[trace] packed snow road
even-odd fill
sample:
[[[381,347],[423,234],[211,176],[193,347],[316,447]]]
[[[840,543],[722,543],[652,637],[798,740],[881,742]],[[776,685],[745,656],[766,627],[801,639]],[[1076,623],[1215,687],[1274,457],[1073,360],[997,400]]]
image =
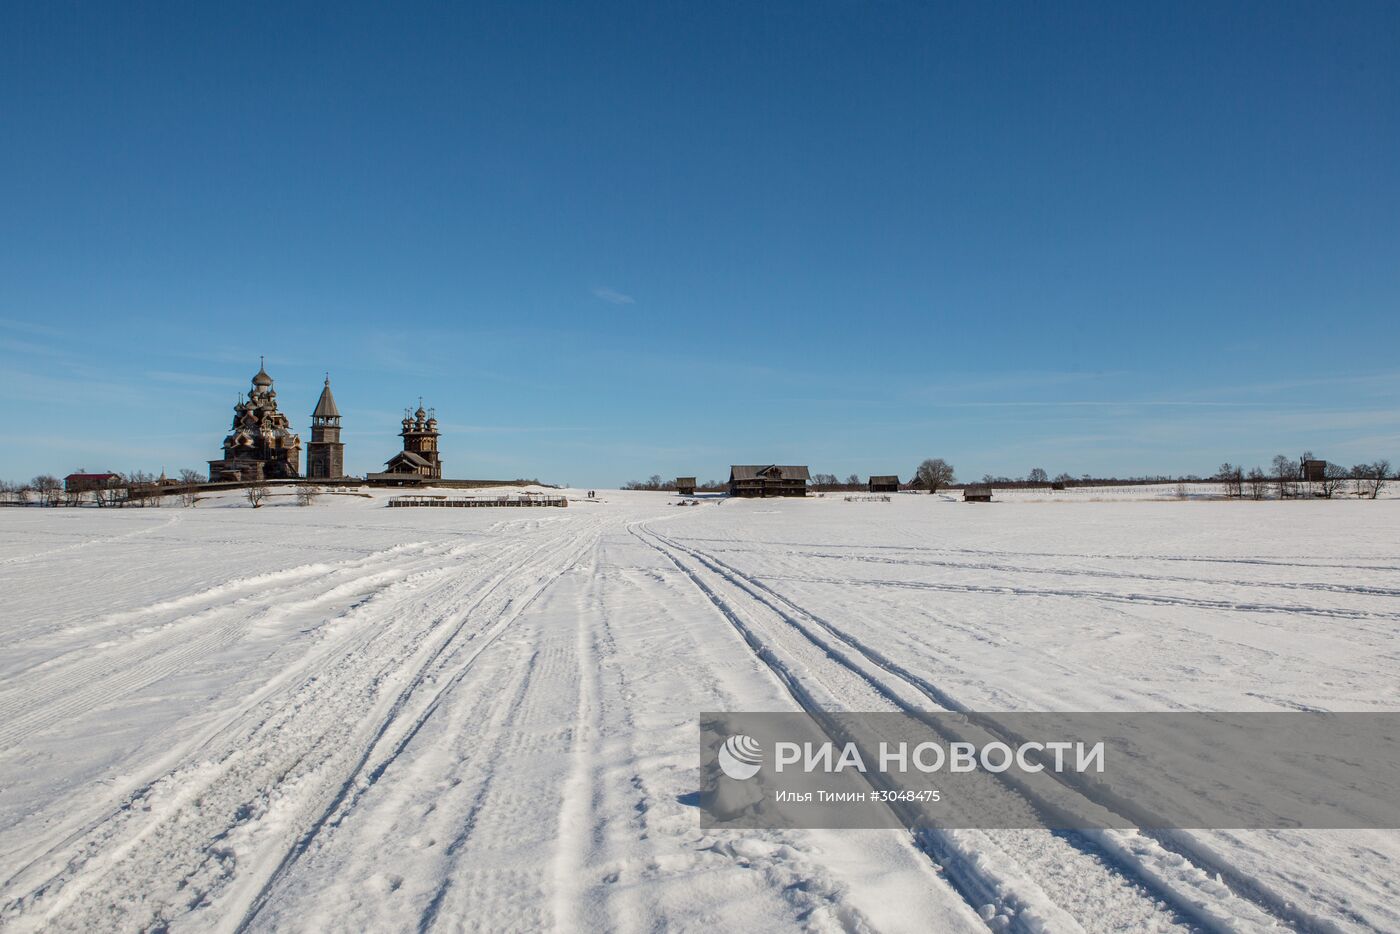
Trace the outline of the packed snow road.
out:
[[[1400,834],[1378,831],[1125,833],[817,831],[702,832],[697,813],[696,715],[703,710],[1143,710],[1394,709],[1400,701],[1400,546],[1395,503],[1151,503],[1139,489],[1120,501],[1005,502],[982,508],[911,495],[871,504],[835,498],[674,506],[666,494],[613,493],[560,510],[384,510],[382,498],[326,497],[310,508],[214,499],[187,510],[0,510],[0,580],[6,593],[0,679],[0,927],[16,930],[456,930],[727,928],[750,930],[1400,930]]]

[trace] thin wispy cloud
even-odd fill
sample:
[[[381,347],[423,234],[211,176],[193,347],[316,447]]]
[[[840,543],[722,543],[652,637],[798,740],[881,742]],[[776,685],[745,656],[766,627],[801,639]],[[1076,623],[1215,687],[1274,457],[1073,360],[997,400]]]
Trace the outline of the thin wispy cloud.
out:
[[[65,357],[70,356],[67,352],[56,348],[30,341],[12,339],[0,337],[0,352],[8,353],[17,355],[55,357]]]
[[[14,331],[46,337],[60,337],[71,336],[58,328],[4,317],[0,317],[0,329]]]
[[[614,305],[630,305],[635,304],[635,297],[609,287],[603,286],[592,288],[592,293],[596,298]]]

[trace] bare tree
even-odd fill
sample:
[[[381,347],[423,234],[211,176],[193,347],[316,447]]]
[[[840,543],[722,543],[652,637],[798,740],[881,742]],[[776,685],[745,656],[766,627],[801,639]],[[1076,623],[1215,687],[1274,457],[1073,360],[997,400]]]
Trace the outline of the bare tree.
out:
[[[923,461],[918,467],[915,474],[916,479],[919,484],[927,487],[930,494],[934,494],[941,488],[956,482],[954,467],[940,458],[931,458]]]
[[[1222,484],[1224,488],[1224,493],[1227,498],[1239,498],[1243,496],[1243,468],[1224,462],[1218,470],[1216,477]]]
[[[94,495],[97,505],[103,507],[107,506],[124,505],[129,497],[129,482],[126,476],[116,474],[106,482],[95,488]]]
[[[1369,465],[1362,465],[1363,475],[1361,482],[1358,482],[1358,491],[1370,499],[1377,499],[1386,486],[1390,473],[1390,462],[1384,458]]]
[[[1250,498],[1257,501],[1265,498],[1268,484],[1268,478],[1258,466],[1250,470],[1246,477]]]
[[[199,486],[205,482],[204,474],[196,470],[185,468],[180,471],[179,478],[181,485],[178,494],[181,504],[186,507],[193,507],[198,503]]]
[[[124,475],[124,480],[127,491],[127,503],[143,507],[154,505],[150,501],[155,488],[155,477],[144,471],[137,470]]]
[[[270,488],[266,481],[262,480],[255,480],[245,490],[245,495],[249,503],[255,508],[259,508],[270,494]]]
[[[1329,462],[1324,469],[1322,478],[1319,485],[1318,490],[1323,498],[1331,499],[1341,487],[1342,482],[1348,477],[1349,472],[1338,464],[1334,464]]]
[[[62,501],[63,485],[55,476],[44,474],[33,478],[30,485],[38,494],[42,503],[49,506],[58,506]]]
[[[308,506],[312,505],[322,492],[320,487],[306,484],[301,484],[296,489],[296,503],[300,506]]]
[[[6,482],[0,486],[0,494],[5,502],[17,505],[27,505],[33,491],[30,484],[18,482]]]
[[[1029,482],[1042,484],[1050,482],[1047,472],[1043,468],[1035,467],[1028,474],[1027,479]]]
[[[1277,486],[1278,495],[1280,499],[1288,498],[1297,480],[1300,468],[1298,462],[1281,454],[1275,456],[1272,462],[1273,476]]]
[[[846,485],[851,488],[855,489],[863,485],[863,482],[858,474],[852,473],[846,479]]]
[[[623,484],[622,489],[628,490],[666,491],[676,489],[674,481],[664,481],[660,475],[653,474],[649,479],[641,481],[630,481]]]

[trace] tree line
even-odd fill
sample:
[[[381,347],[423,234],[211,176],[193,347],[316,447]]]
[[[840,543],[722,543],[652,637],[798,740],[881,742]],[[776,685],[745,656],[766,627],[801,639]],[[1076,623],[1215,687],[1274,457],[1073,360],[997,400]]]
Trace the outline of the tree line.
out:
[[[1224,462],[1212,478],[1224,486],[1226,496],[1232,498],[1258,500],[1269,498],[1286,499],[1314,496],[1329,499],[1349,491],[1358,498],[1377,499],[1391,479],[1391,463],[1385,459],[1353,465],[1349,468],[1328,462],[1319,477],[1309,478],[1304,475],[1303,462],[1313,459],[1310,452],[1295,460],[1281,454],[1274,457],[1267,472],[1257,465],[1247,471],[1241,466]]]
[[[63,481],[54,475],[40,474],[26,482],[0,481],[0,503],[15,505],[35,504],[47,506],[76,505],[88,500],[99,506],[160,506],[169,495],[178,498],[186,505],[193,505],[197,485],[206,482],[204,474],[191,468],[180,471],[177,479],[165,479],[144,471],[113,474],[108,481],[77,490],[67,490]]]
[[[53,475],[41,474],[26,482],[0,481],[0,505],[76,506],[88,501],[99,507],[130,507],[159,508],[172,498],[183,506],[194,506],[207,479],[201,471],[183,468],[175,479],[164,478],[142,471],[114,474],[106,481],[75,490],[66,489],[63,481]],[[265,481],[256,481],[242,487],[246,499],[254,508],[261,507],[271,494],[271,485]],[[295,495],[298,505],[310,505],[320,496],[320,487],[304,483],[296,486]]]
[[[1044,468],[1034,467],[1022,478],[985,474],[976,484],[1006,488],[1014,488],[1202,483],[1219,482],[1224,486],[1226,497],[1248,499],[1317,497],[1330,498],[1348,492],[1359,498],[1377,499],[1393,477],[1389,460],[1384,459],[1346,467],[1328,462],[1321,477],[1308,482],[1303,473],[1303,461],[1314,459],[1309,451],[1297,460],[1278,454],[1267,471],[1257,466],[1248,470],[1226,462],[1211,476],[1152,475],[1121,478],[1083,474],[1077,477],[1065,472],[1052,477]],[[959,485],[953,465],[942,458],[927,458],[916,467],[909,481],[900,481],[900,489],[926,491],[930,494]],[[809,487],[818,492],[865,490],[867,483],[859,474],[851,473],[843,480],[833,473],[811,472]],[[649,479],[624,483],[623,490],[675,492],[675,482],[653,474]],[[696,486],[698,491],[723,492],[729,487],[726,481],[713,480]]]

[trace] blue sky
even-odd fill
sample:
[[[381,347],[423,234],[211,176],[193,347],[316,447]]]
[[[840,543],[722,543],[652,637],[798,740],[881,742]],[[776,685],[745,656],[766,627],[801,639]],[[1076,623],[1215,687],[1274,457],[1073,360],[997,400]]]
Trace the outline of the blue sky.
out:
[[[909,474],[922,457],[945,456],[961,474],[1209,472],[1224,459],[1251,464],[1306,448],[1343,463],[1400,455],[1400,12],[1396,3],[1127,4],[722,3],[625,4],[8,4],[0,14],[0,439],[0,477],[87,469],[179,469],[216,457],[235,401],[265,354],[283,405],[304,432],[326,369],[346,419],[347,468],[371,470],[397,450],[397,418],[421,396],[439,412],[448,474],[608,485],[653,474],[722,477],[731,462],[800,462],[820,471]]]

